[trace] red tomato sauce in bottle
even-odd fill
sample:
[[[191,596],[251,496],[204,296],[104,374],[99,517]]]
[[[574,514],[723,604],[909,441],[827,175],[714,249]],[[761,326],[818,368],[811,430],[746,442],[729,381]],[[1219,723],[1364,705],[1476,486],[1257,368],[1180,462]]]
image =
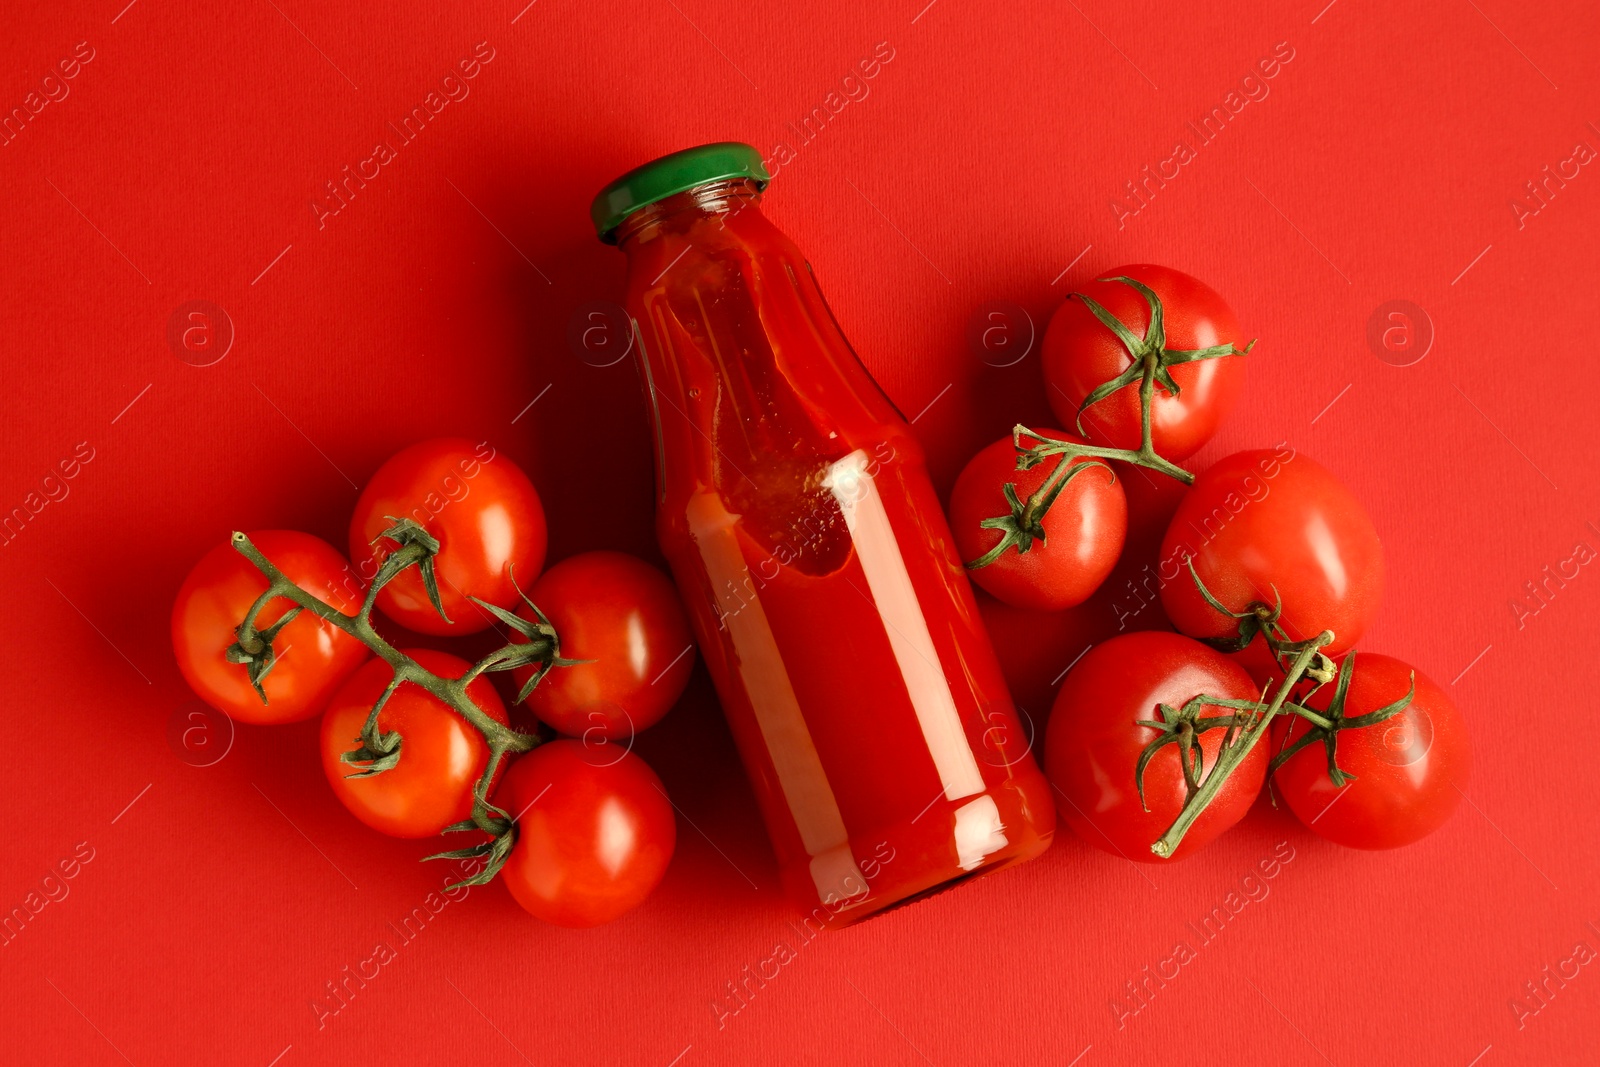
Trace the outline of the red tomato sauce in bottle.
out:
[[[627,307],[654,433],[658,476],[657,529],[768,828],[789,896],[823,921],[847,923],[961,878],[1036,856],[1049,846],[1056,823],[1050,789],[1031,756],[1032,738],[1017,718],[915,437],[857,358],[831,314],[801,252],[759,209],[767,175],[753,147],[725,142],[676,153],[623,176],[597,196],[593,214],[602,237],[628,255]]]

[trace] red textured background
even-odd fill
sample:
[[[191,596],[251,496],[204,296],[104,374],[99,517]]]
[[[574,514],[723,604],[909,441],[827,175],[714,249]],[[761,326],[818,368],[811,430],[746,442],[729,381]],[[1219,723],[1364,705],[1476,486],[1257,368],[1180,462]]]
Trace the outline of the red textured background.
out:
[[[1600,577],[1586,567],[1520,619],[1510,604],[1582,542],[1600,549],[1592,320],[1600,278],[1600,168],[1590,163],[1520,221],[1510,200],[1600,134],[1594,5],[1481,0],[1141,3],[714,3],[709,0],[328,5],[289,1],[9,3],[0,19],[0,108],[9,113],[82,40],[95,57],[0,150],[0,510],[17,506],[84,440],[95,458],[1,550],[0,910],[18,906],[80,841],[94,858],[0,953],[3,1063],[675,1063],[1482,1064],[1594,1063],[1600,1027],[1600,963],[1586,966],[1520,1017],[1507,1002],[1585,943],[1600,949],[1591,659]],[[168,720],[188,700],[164,633],[171,597],[190,563],[233,528],[299,526],[339,542],[359,484],[398,446],[439,433],[488,437],[532,472],[550,509],[554,558],[599,545],[651,554],[648,443],[633,370],[587,366],[566,341],[576,308],[621,295],[623,258],[593,240],[585,209],[597,186],[665,150],[727,137],[798,148],[768,196],[769,213],[807,250],[842,323],[887,391],[916,421],[942,489],[969,454],[1017,420],[1047,420],[1035,353],[1008,369],[986,366],[965,339],[985,303],[1021,304],[1039,328],[1071,285],[1126,261],[1157,260],[1198,274],[1226,294],[1259,342],[1242,408],[1196,462],[1283,439],[1338,471],[1367,503],[1387,546],[1391,583],[1367,647],[1408,658],[1456,695],[1480,753],[1467,803],[1433,839],[1390,855],[1340,851],[1263,806],[1204,854],[1173,868],[1134,867],[1063,835],[1042,859],[813,943],[721,1025],[712,1003],[788,934],[774,864],[703,670],[679,709],[639,742],[684,813],[674,866],[649,904],[610,927],[580,934],[538,925],[495,885],[451,905],[322,1028],[309,1003],[442,880],[414,861],[431,847],[372,835],[334,802],[314,757],[316,725],[241,729],[223,761],[190,767],[167,741]],[[1041,719],[1054,677],[1116,622],[1115,588],[1060,619],[991,615],[1020,702]],[[482,40],[495,55],[456,101],[322,229],[308,204]],[[1108,202],[1282,42],[1294,56],[1192,162],[1122,225]],[[1295,858],[1146,1008],[1119,1021],[1110,1004],[1282,841]],[[226,359],[203,369],[178,360],[165,337],[173,309],[196,298],[223,308],[237,333]],[[1400,368],[1368,346],[1367,319],[1392,298],[1421,306],[1437,335],[1425,359]],[[790,130],[881,41],[895,57],[808,145]]]

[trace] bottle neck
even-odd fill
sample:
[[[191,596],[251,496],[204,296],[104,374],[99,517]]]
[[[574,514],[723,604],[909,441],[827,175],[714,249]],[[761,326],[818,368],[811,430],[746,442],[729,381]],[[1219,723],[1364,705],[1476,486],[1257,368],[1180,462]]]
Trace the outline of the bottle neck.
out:
[[[720,216],[725,218],[752,209],[758,211],[762,193],[760,185],[751,178],[735,178],[706,183],[645,206],[629,215],[614,231],[615,242],[622,251],[630,254],[638,244],[663,230],[685,229],[704,219]]]

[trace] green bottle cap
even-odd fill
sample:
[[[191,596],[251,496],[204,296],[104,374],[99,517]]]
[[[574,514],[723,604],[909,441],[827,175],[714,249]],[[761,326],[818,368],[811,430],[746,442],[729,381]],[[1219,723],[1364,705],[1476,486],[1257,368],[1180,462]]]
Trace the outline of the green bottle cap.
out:
[[[626,173],[603,188],[591,204],[591,216],[600,239],[607,243],[615,243],[615,230],[626,217],[640,208],[708,182],[738,178],[753,179],[761,189],[771,180],[757,149],[741,142],[717,142],[687,149],[659,158]]]

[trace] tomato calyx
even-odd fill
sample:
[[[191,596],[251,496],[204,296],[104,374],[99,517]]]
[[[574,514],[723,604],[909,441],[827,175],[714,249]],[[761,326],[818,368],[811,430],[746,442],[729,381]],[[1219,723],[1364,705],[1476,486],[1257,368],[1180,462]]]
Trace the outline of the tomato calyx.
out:
[[[253,620],[271,597],[264,593],[253,605],[247,617],[235,630],[236,642],[228,647],[224,654],[227,661],[245,666],[250,684],[260,697],[264,705],[269,703],[262,684],[278,660],[273,642],[279,632],[301,612],[302,608],[298,606],[292,608],[265,630],[256,630]]]
[[[361,747],[341,753],[340,762],[363,767],[358,771],[345,776],[349,778],[362,778],[376,775],[397,765],[400,759],[403,739],[399,731],[383,731],[378,723],[381,711],[400,683],[400,676],[396,675],[375,703],[357,739]]]
[[[469,875],[445,888],[451,890],[463,887],[486,885],[494,879],[504,865],[516,841],[516,824],[507,818],[500,820],[506,827],[488,840],[472,846],[441,852],[424,857],[424,861],[443,859],[455,860],[470,859],[481,859],[484,863],[475,874]],[[473,820],[465,820],[447,827],[443,832],[447,833],[482,828]]]
[[[445,833],[477,829],[489,839],[477,844],[428,858],[484,858],[485,867],[457,885],[478,885],[491,880],[503,864],[515,840],[515,818],[488,799],[488,792],[507,754],[527,752],[541,743],[537,735],[521,733],[491,717],[474,702],[466,689],[482,674],[536,664],[540,667],[523,691],[520,701],[551,668],[581,662],[561,658],[555,628],[533,604],[534,622],[475,598],[471,598],[527,640],[511,642],[478,660],[458,678],[441,678],[389,643],[373,626],[370,618],[380,589],[409,567],[418,566],[436,608],[440,606],[431,562],[439,550],[439,541],[411,519],[399,519],[382,535],[400,545],[380,566],[357,613],[347,615],[295,584],[242,532],[233,533],[230,545],[260,571],[269,583],[236,631],[238,642],[229,649],[228,659],[245,665],[263,702],[267,699],[259,683],[275,661],[271,638],[300,610],[310,610],[323,621],[357,639],[388,664],[394,675],[367,717],[353,749],[341,754],[341,761],[359,769],[348,777],[370,777],[394,768],[402,758],[403,738],[399,730],[383,730],[378,722],[384,705],[401,684],[413,683],[444,704],[479,731],[490,753],[483,772],[474,786],[472,818],[447,827]],[[269,600],[282,597],[296,606],[266,630],[257,631],[252,622]]]
[[[1143,338],[1138,337],[1118,318],[1086,294],[1072,292],[1067,299],[1078,298],[1097,320],[1114,334],[1127,351],[1131,362],[1120,375],[1101,384],[1089,393],[1079,405],[1075,424],[1079,433],[1083,433],[1082,416],[1088,408],[1136,381],[1141,382],[1141,392],[1157,383],[1171,396],[1178,397],[1182,390],[1171,374],[1170,367],[1196,361],[1247,354],[1256,342],[1253,338],[1242,350],[1231,343],[1192,350],[1167,349],[1163,305],[1158,295],[1143,283],[1125,276],[1115,276],[1104,280],[1124,283],[1137,290],[1149,304],[1150,320]],[[1149,433],[1148,421],[1149,409],[1147,402],[1144,406],[1146,444]]]
[[[393,541],[399,548],[387,556],[373,580],[369,600],[375,596],[377,590],[409,566],[417,565],[428,599],[443,620],[448,623],[452,622],[443,608],[437,580],[434,558],[441,549],[441,542],[413,519],[385,516],[392,524],[369,543],[375,545],[382,540]]]
[[[1112,484],[1116,481],[1115,473],[1103,460],[1092,458],[1085,462],[1073,462],[1070,458],[1061,462],[1040,487],[1026,502],[1020,500],[1014,483],[1004,483],[1002,492],[1011,510],[1009,514],[987,518],[979,521],[980,528],[1001,530],[1003,538],[985,554],[965,564],[967,569],[976,569],[996,562],[1013,545],[1019,553],[1028,553],[1036,540],[1042,546],[1048,541],[1043,526],[1044,515],[1069,482],[1074,478],[1093,467],[1103,468]],[[1020,440],[1022,434],[1038,436],[1019,424],[1013,432],[1019,455],[1017,470],[1026,470],[1043,460],[1034,459],[1024,465],[1024,457],[1032,454],[1023,451]]]
[[[1305,734],[1273,758],[1269,766],[1269,773],[1275,771],[1301,750],[1319,741],[1325,745],[1329,779],[1335,788],[1342,788],[1347,782],[1357,780],[1356,776],[1340,769],[1337,762],[1337,741],[1340,730],[1360,729],[1380,724],[1409,707],[1415,696],[1415,671],[1410,672],[1410,687],[1404,696],[1376,710],[1357,716],[1346,717],[1344,711],[1348,690],[1355,670],[1356,652],[1353,648],[1337,670],[1337,682],[1327,710],[1319,715],[1299,705],[1290,705],[1288,709],[1305,718],[1312,724]]]
[[[513,575],[513,584],[519,596],[536,618],[531,620],[470,595],[469,599],[525,638],[526,642],[512,642],[491,653],[480,662],[484,671],[502,671],[534,666],[534,671],[512,703],[523,703],[552,668],[576,665],[592,661],[567,658],[560,656],[560,638],[549,618],[515,583]]]
[[[1190,699],[1179,708],[1163,703],[1157,705],[1158,718],[1153,720],[1136,720],[1137,724],[1157,731],[1160,735],[1142,750],[1135,767],[1135,779],[1142,807],[1149,812],[1144,791],[1144,773],[1148,764],[1161,749],[1170,743],[1176,745],[1189,799],[1198,793],[1204,779],[1203,754],[1199,736],[1212,729],[1227,729],[1217,756],[1219,766],[1224,754],[1236,744],[1241,729],[1253,726],[1264,706],[1260,701],[1221,698],[1202,694]],[[1229,708],[1230,714],[1200,716],[1203,708]]]
[[[494,780],[503,752],[492,752],[484,774],[474,788],[474,814],[472,818],[446,826],[442,833],[480,831],[489,835],[489,839],[467,847],[437,853],[424,857],[424,861],[443,859],[450,860],[479,859],[484,861],[477,871],[450,885],[448,889],[489,884],[502,868],[516,842],[517,832],[517,818],[488,799],[486,792],[489,783]]]
[[[1013,547],[1020,553],[1027,553],[1035,543],[1046,544],[1043,518],[1070,480],[1091,467],[1103,467],[1113,482],[1116,476],[1108,461],[1117,460],[1160,471],[1187,484],[1193,484],[1193,474],[1155,454],[1150,440],[1149,395],[1145,389],[1144,445],[1139,451],[1100,446],[1049,436],[1019,423],[1013,427],[1013,444],[1017,453],[1016,470],[1027,471],[1053,457],[1060,457],[1051,473],[1025,501],[1019,497],[1015,483],[1006,482],[1001,489],[1009,509],[1009,513],[980,520],[980,528],[1001,530],[1005,536],[984,555],[964,564],[970,570],[993,564]]]
[[[1211,772],[1190,794],[1178,817],[1161,838],[1151,845],[1151,852],[1163,858],[1170,857],[1194,822],[1218,794],[1226,781],[1265,733],[1270,723],[1284,707],[1291,691],[1322,647],[1334,640],[1334,633],[1324,630],[1315,637],[1305,642],[1292,663],[1271,702],[1259,707],[1259,713],[1251,713],[1249,722],[1235,739],[1220,750]]]
[[[1206,603],[1218,612],[1239,622],[1235,636],[1201,639],[1218,650],[1226,653],[1241,652],[1259,636],[1272,653],[1281,670],[1287,668],[1288,664],[1309,642],[1291,640],[1281,625],[1282,601],[1276,587],[1272,585],[1273,604],[1256,601],[1240,612],[1231,610],[1214,596],[1195,570],[1192,557],[1186,556],[1185,563],[1191,578]],[[1337,665],[1319,649],[1303,675],[1322,685],[1332,681],[1337,673]]]
[[[1265,634],[1270,643],[1272,632],[1278,628],[1282,608],[1281,597],[1276,588],[1272,586],[1274,602],[1271,606],[1259,601],[1249,605],[1245,611],[1236,612],[1226,607],[1213,595],[1195,570],[1192,556],[1186,556],[1184,562],[1195,585],[1206,603],[1213,609],[1239,622],[1235,636],[1209,638],[1204,641],[1219,651],[1230,653],[1242,651],[1260,634]]]

